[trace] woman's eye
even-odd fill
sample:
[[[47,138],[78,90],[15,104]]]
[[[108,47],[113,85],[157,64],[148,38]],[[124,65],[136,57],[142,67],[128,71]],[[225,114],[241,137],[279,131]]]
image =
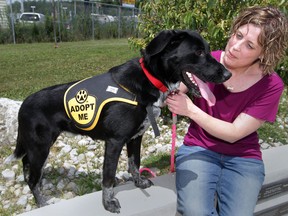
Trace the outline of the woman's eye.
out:
[[[247,46],[249,49],[253,49],[254,47],[252,45],[248,44]]]
[[[242,35],[238,33],[237,35],[236,33],[236,37],[239,39],[243,38],[242,37]]]

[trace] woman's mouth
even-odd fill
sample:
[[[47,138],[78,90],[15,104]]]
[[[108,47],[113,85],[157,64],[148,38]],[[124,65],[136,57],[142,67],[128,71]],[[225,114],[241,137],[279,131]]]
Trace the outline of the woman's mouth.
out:
[[[228,58],[233,59],[237,58],[235,57],[237,56],[233,55],[229,50],[227,54]]]

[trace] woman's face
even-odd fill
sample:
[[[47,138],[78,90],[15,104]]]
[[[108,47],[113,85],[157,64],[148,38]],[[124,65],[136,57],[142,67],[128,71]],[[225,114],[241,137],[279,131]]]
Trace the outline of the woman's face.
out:
[[[255,61],[259,59],[260,55],[261,55],[262,49],[258,42],[258,37],[261,31],[260,28],[252,24],[247,24],[240,27],[230,38],[226,46],[225,50],[225,54],[223,60],[223,62],[226,67],[231,69],[244,68],[251,66]]]

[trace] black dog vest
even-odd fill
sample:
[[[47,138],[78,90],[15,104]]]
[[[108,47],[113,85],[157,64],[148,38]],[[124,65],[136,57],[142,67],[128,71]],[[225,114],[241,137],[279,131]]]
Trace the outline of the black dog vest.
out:
[[[124,102],[132,105],[136,105],[138,104],[136,100],[135,95],[130,92],[126,89],[115,82],[112,77],[110,73],[105,73],[100,75],[91,77],[80,81],[74,84],[65,92],[64,99],[64,104],[66,112],[69,118],[72,119],[77,127],[83,130],[92,130],[96,126],[103,108],[106,104],[113,101]]]

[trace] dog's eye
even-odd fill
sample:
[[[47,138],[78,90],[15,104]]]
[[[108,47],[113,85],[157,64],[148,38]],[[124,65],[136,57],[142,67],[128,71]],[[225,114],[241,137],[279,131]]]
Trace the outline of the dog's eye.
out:
[[[202,50],[198,50],[194,53],[197,55],[201,57],[204,57],[205,56],[205,52]]]

